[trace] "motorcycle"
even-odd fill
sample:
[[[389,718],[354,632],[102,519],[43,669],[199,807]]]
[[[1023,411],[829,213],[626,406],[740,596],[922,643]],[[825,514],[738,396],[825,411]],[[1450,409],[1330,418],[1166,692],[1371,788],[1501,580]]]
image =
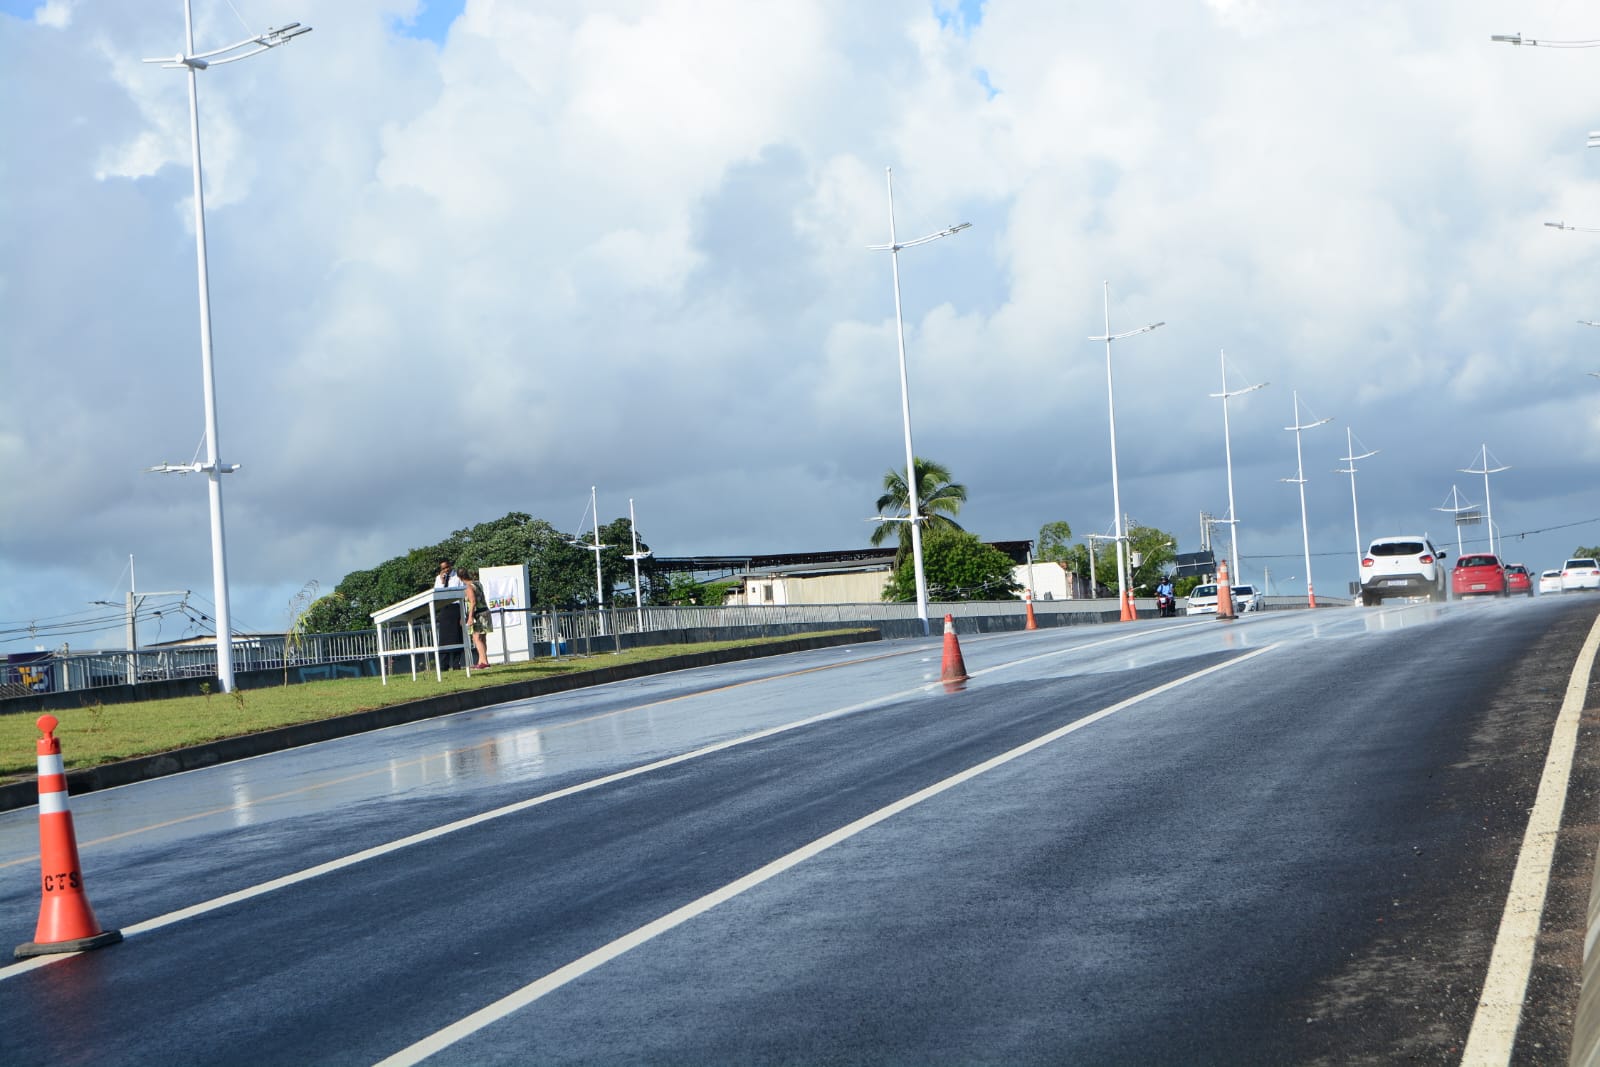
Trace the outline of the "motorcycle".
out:
[[[1158,592],[1156,598],[1158,617],[1163,618],[1176,617],[1176,598],[1170,594]]]

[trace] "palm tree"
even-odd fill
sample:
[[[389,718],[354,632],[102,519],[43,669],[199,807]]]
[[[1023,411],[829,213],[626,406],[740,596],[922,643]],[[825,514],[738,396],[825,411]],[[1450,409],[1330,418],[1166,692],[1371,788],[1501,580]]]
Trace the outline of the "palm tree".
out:
[[[967,498],[967,487],[951,482],[950,470],[943,465],[917,457],[915,461],[918,512],[925,530],[944,529],[960,531],[961,527],[950,516],[957,514]],[[904,472],[891,469],[884,477],[884,494],[877,499],[876,506],[880,515],[893,515],[903,518],[909,515],[909,501]],[[910,550],[911,542],[910,522],[882,522],[872,534],[871,545],[878,546],[890,537],[892,527],[899,539],[896,560],[896,566]]]

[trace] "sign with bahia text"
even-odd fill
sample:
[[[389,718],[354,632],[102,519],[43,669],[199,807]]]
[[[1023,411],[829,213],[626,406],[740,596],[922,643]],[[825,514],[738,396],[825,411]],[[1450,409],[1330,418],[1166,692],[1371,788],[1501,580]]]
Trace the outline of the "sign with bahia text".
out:
[[[480,568],[479,576],[495,629],[486,637],[490,663],[520,662],[530,659],[532,654],[528,612],[529,600],[529,581],[527,564]]]

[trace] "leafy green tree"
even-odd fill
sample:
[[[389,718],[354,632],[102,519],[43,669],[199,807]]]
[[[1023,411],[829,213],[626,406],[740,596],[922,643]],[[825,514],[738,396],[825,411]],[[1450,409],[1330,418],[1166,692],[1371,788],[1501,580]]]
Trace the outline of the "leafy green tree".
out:
[[[1176,539],[1170,534],[1160,529],[1134,523],[1126,530],[1130,552],[1140,553],[1141,561],[1137,569],[1132,566],[1130,554],[1129,568],[1132,587],[1136,596],[1153,596],[1162,573],[1168,570],[1175,559]],[[1115,587],[1115,568],[1113,551],[1112,586]]]
[[[1071,526],[1065,521],[1054,521],[1045,524],[1039,530],[1034,557],[1039,561],[1068,563],[1072,561],[1073,551]]]
[[[1162,573],[1170,572],[1176,551],[1176,540],[1171,534],[1157,528],[1131,524],[1127,530],[1129,557],[1135,595],[1151,597]],[[1115,542],[1107,540],[1097,544],[1092,555],[1094,577],[1098,588],[1109,591],[1114,595],[1118,585]],[[1086,577],[1090,572],[1091,554],[1087,545],[1075,544],[1066,547],[1063,554],[1070,570],[1081,577]],[[1136,569],[1131,565],[1131,552],[1141,553],[1141,563]],[[1041,530],[1041,542],[1046,531]],[[1058,524],[1047,524],[1047,528]]]
[[[698,582],[689,574],[681,572],[657,572],[648,583],[651,603],[675,606],[688,606],[699,605],[718,606],[722,604],[728,590],[739,585],[737,581]]]
[[[304,612],[305,633],[322,633],[371,628],[371,613],[431,587],[440,559],[451,559],[459,567],[475,568],[528,564],[531,606],[537,610],[575,610],[594,607],[596,593],[593,553],[547,522],[517,511],[498,519],[456,531],[436,544],[417,548],[372,568],[348,573],[331,593],[318,599]],[[601,543],[607,546],[601,553],[602,586],[611,601],[611,590],[632,584],[632,564],[624,557],[633,550],[629,520],[621,517],[601,527]],[[647,542],[639,541],[640,551],[648,551]]]
[[[1020,593],[1022,586],[1013,579],[1013,563],[1006,554],[980,541],[977,536],[962,530],[945,528],[928,531],[923,540],[924,571],[931,599],[943,601],[987,600],[1007,599]],[[908,551],[895,567],[882,599],[889,601],[913,601],[916,597],[914,561]]]
[[[1591,558],[1600,559],[1600,546],[1590,547],[1578,546],[1569,558]]]
[[[967,497],[967,487],[952,482],[949,468],[917,456],[914,462],[919,514],[922,519],[924,541],[935,530],[962,530],[952,517],[958,514]],[[891,470],[884,475],[884,492],[875,503],[879,514],[904,518],[909,516],[909,496],[904,471]],[[899,541],[895,559],[897,568],[909,556],[911,545],[910,522],[881,522],[871,537],[871,545],[878,546],[894,535]]]

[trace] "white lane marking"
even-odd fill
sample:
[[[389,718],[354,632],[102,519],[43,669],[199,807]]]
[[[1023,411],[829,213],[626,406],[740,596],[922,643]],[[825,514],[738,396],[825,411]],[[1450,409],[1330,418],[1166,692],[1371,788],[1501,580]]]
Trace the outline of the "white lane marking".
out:
[[[125,940],[149,932],[380,857],[534,807],[682,763],[920,693],[939,683],[921,683],[917,687],[722,741],[684,753],[589,780],[398,839],[122,928]],[[79,953],[66,953],[35,957],[0,969],[1,981]]]
[[[767,881],[838,844],[929,799],[1121,711],[1193,681],[1248,661],[1279,646],[1269,645],[1132,696],[989,759],[894,802],[813,841],[692,902],[658,918],[564,966],[380,1061],[376,1067],[400,1067],[417,1063],[532,1003],[658,936]]]
[[[222,814],[244,811],[379,775],[392,775],[396,770],[414,767],[476,749],[483,742],[475,742],[463,748],[447,748],[402,761],[386,762],[376,767],[335,778],[324,779],[291,789],[197,811],[181,816],[78,842],[80,852],[96,846]],[[537,729],[546,733],[590,724],[608,718],[650,709],[693,698],[759,684],[790,679],[808,674],[913,654],[915,650],[902,650],[835,663],[823,664],[727,684],[707,689],[690,690],[642,703],[615,708],[578,718],[538,724]],[[0,863],[1,869],[39,860],[38,852]],[[407,729],[417,723],[403,723],[367,732],[363,736]],[[96,791],[96,796],[142,784],[133,782]],[[280,754],[274,751],[233,763],[248,762]],[[567,694],[546,694],[526,699],[530,705],[546,696],[558,697]]]
[[[80,851],[137,835],[227,813],[241,811],[377,775],[392,773],[395,769],[418,765],[465,750],[449,749],[335,778],[322,780],[301,787],[212,808],[77,843]],[[627,705],[580,718],[540,724],[539,729],[549,731],[572,728],[604,719],[745,687],[792,679],[808,674],[868,664],[888,659],[925,654],[936,646],[930,644],[924,647],[903,649],[734,682],[708,689],[696,689],[637,704]],[[1135,633],[1069,647],[1015,661],[1019,665],[1058,655],[1087,651],[1105,645],[1150,635]],[[869,708],[877,702],[896,700],[931,688],[938,683],[924,682],[913,688],[828,713],[840,715]],[[38,852],[0,863],[0,869],[38,861]],[[1012,664],[1003,664],[971,672],[973,677],[1004,669]],[[808,718],[779,729],[799,727],[817,722],[817,718]],[[373,733],[404,729],[415,724],[398,724]],[[39,957],[35,967],[51,961],[49,957]],[[764,732],[750,736],[752,740],[767,736]],[[0,981],[8,975],[0,968]],[[110,788],[125,789],[136,783]],[[530,698],[529,705],[542,698]]]
[[[833,719],[845,716],[928,691],[941,683],[931,680],[906,689],[730,739],[507,805],[339,858],[121,928],[126,939],[236,904],[466,829],[560,799]],[[34,957],[0,968],[0,982],[78,954],[62,953]]]
[[[1540,923],[1575,752],[1578,729],[1593,662],[1600,647],[1600,617],[1598,617],[1575,663],[1557,719],[1533,809],[1527,826],[1480,998],[1461,1061],[1463,1067],[1500,1067],[1510,1064],[1536,948]]]
[[[563,798],[835,718],[842,717],[927,691],[942,683],[931,680],[914,687],[723,741],[681,754],[577,784],[398,839],[122,928],[124,940],[354,866],[446,835]],[[0,968],[0,982],[79,954],[61,953],[33,957]],[[1069,652],[1082,651],[1147,635],[1137,633],[1118,636],[1028,658],[1025,662]],[[703,691],[670,698],[676,700],[691,695],[704,695]],[[660,701],[636,707],[649,707]]]

